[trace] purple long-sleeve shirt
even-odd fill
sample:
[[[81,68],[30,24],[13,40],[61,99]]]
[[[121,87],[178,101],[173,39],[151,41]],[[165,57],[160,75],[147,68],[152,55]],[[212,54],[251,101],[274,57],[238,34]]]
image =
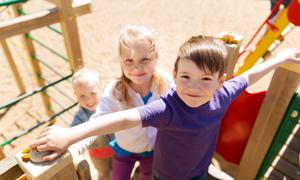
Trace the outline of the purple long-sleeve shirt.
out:
[[[224,83],[223,87],[216,91],[212,99],[207,103],[196,108],[192,108],[188,106],[180,99],[175,90],[171,90],[166,96],[154,102],[144,106],[138,107],[141,117],[143,127],[152,126],[157,128],[158,130],[154,151],[154,160],[153,169],[166,179],[179,180],[183,180],[198,176],[207,171],[213,155],[215,151],[221,120],[230,104],[247,86],[247,81],[242,77],[236,77]]]

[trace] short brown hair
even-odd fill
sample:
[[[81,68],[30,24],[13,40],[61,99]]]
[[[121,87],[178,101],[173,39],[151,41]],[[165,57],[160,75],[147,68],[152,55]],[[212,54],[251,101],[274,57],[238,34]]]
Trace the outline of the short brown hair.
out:
[[[177,72],[178,68],[178,64],[179,60],[184,59],[193,61],[197,66],[199,69],[204,70],[208,70],[212,73],[219,73],[219,77],[222,77],[225,71],[226,64],[227,58],[227,51],[224,42],[220,40],[213,37],[207,36],[193,36],[185,42],[182,45],[179,50],[177,58],[174,67],[175,72]]]

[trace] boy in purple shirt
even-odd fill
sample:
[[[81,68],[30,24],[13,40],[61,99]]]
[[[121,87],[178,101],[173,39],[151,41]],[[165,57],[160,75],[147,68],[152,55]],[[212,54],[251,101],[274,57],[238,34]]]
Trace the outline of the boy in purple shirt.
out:
[[[37,141],[30,146],[42,151],[48,150],[53,152],[49,155],[44,157],[44,160],[53,160],[66,151],[69,146],[74,143],[90,136],[109,133],[137,126],[152,126],[158,129],[157,137],[155,147],[153,170],[154,170],[154,178],[158,180],[171,180],[207,179],[207,171],[213,155],[215,148],[221,120],[223,116],[230,104],[247,86],[252,84],[269,72],[280,65],[289,62],[293,62],[300,63],[300,51],[293,49],[284,51],[272,60],[267,61],[224,83],[224,75],[225,63],[227,59],[227,53],[224,44],[220,41],[210,37],[197,36],[191,38],[180,47],[173,72],[176,88],[172,90],[164,97],[147,105],[124,111],[101,116],[92,116],[91,120],[78,126],[71,128],[64,128],[56,126],[49,127],[43,131]]]
[[[210,101],[198,107],[192,107],[185,104],[178,91],[173,90],[166,96],[146,107],[144,106],[138,108],[142,121],[142,126],[155,126],[158,130],[158,135],[156,139],[154,161],[154,172],[157,177],[166,177],[161,179],[188,179],[205,177],[215,149],[220,125],[220,121],[222,117],[232,101],[247,87],[247,83],[245,79],[241,77],[238,77],[224,83],[223,87],[216,91]],[[183,96],[189,96],[192,98],[202,98],[203,92],[204,91],[194,92],[185,91]],[[190,68],[188,72],[192,72]]]

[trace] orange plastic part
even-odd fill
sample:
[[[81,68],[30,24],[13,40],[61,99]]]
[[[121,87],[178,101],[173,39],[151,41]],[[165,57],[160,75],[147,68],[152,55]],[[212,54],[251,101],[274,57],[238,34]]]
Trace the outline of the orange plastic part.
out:
[[[233,163],[238,164],[240,161],[252,130],[261,105],[266,93],[266,91],[255,93],[251,93],[244,91],[230,106],[228,110],[222,120],[221,125],[218,143],[217,144],[217,152],[226,160]]]

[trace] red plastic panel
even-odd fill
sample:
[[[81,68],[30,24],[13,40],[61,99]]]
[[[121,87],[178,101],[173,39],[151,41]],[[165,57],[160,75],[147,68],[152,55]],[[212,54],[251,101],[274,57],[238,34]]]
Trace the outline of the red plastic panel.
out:
[[[226,160],[235,164],[239,164],[253,127],[261,105],[266,93],[266,91],[255,93],[251,93],[244,91],[230,106],[228,110],[222,120],[219,138],[217,146],[217,152]]]
[[[297,26],[300,26],[300,0],[292,0],[292,1],[288,8],[287,13],[288,18],[290,22]]]

